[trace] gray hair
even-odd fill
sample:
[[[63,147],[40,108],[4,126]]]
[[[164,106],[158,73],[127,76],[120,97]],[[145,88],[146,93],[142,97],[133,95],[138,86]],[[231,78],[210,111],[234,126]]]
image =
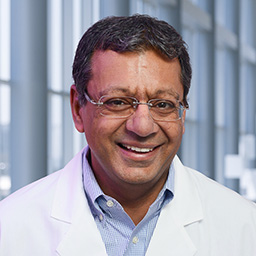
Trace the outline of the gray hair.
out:
[[[178,58],[181,68],[181,81],[184,89],[183,102],[185,106],[188,106],[187,97],[190,88],[192,71],[186,45],[179,33],[170,25],[168,23],[149,16],[136,14],[128,17],[107,17],[97,22],[86,31],[79,42],[73,64],[73,77],[79,96],[79,101],[82,106],[85,102],[84,93],[92,76],[91,67],[91,60],[94,53],[98,50],[107,51],[105,50],[110,50],[121,53],[126,52],[135,52],[139,53],[148,50],[154,50],[159,54],[166,57],[171,60],[175,58]]]

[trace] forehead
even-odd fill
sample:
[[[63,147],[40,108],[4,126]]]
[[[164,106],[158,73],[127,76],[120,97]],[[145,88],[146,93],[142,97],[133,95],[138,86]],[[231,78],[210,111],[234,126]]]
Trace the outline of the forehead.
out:
[[[88,90],[92,91],[100,96],[111,93],[120,93],[136,96],[138,95],[144,97],[145,95],[170,93],[171,94],[178,95],[177,97],[181,99],[183,92],[183,87],[181,83],[181,70],[179,61],[176,59],[170,60],[163,57],[154,51],[150,50],[142,53],[132,53],[128,52],[124,53],[119,53],[109,50],[105,51],[99,51],[95,52],[92,58],[92,78],[88,85]]]

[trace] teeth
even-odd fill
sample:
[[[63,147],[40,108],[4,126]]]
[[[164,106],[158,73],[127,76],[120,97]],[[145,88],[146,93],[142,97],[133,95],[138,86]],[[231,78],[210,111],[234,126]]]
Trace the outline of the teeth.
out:
[[[128,149],[136,152],[140,152],[145,153],[153,151],[153,148],[140,148],[132,146],[127,146],[123,145]]]

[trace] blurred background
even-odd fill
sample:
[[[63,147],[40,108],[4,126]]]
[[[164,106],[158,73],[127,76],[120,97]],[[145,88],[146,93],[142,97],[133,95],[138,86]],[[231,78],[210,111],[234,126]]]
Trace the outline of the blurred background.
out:
[[[256,154],[255,150],[256,116],[256,0],[0,0],[0,199],[21,187],[61,168],[86,144],[84,136],[78,133],[73,126],[69,104],[69,88],[72,83],[71,68],[76,47],[81,36],[88,27],[101,18],[112,15],[130,15],[136,13],[148,14],[167,21],[179,31],[187,43],[192,62],[193,72],[192,86],[189,96],[190,109],[187,113],[186,129],[179,155],[184,164],[196,169],[250,199],[256,201]]]

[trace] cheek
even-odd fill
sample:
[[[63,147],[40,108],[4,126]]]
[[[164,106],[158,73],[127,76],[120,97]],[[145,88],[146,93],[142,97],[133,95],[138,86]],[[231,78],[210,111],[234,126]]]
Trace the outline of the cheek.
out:
[[[182,121],[181,121],[174,123],[175,122],[170,122],[166,123],[165,129],[163,130],[165,130],[168,137],[172,140],[174,140],[179,137],[184,133],[184,125]]]
[[[113,139],[121,130],[120,126],[121,127],[124,121],[120,119],[113,119],[105,117],[101,115],[95,115],[85,121],[87,122],[86,127],[87,125],[86,133],[86,137],[88,137],[87,142],[91,142],[94,144],[99,144],[103,147],[102,143],[106,142],[109,142],[106,140],[110,139],[113,140]],[[105,146],[109,145],[106,143]]]
[[[87,111],[84,115],[84,129],[87,142],[89,145],[89,146],[95,143],[94,141],[98,132],[99,125],[98,124],[98,120],[95,115],[93,111]]]
[[[165,135],[168,139],[168,148],[172,150],[178,150],[179,146],[180,146],[183,134],[183,124],[181,123],[169,123],[166,127],[165,131],[164,129]]]

